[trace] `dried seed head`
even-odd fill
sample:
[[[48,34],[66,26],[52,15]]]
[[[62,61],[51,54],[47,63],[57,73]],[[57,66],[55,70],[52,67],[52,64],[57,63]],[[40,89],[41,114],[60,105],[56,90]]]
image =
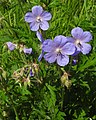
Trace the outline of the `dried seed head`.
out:
[[[65,82],[65,86],[67,87],[68,90],[70,88],[72,84],[71,80],[66,80]]]
[[[38,72],[39,68],[38,64],[34,63],[32,65],[35,72]]]
[[[68,73],[66,72],[65,71],[61,78],[61,82],[63,86],[64,85],[66,80],[68,80]]]
[[[61,78],[61,81],[62,85],[67,87],[68,90],[70,88],[72,84],[68,77],[70,75],[66,72],[65,71]]]

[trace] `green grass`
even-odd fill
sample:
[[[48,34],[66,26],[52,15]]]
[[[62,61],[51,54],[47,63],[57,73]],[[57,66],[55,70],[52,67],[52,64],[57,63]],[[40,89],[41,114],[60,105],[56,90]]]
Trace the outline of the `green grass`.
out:
[[[96,75],[96,0],[1,0],[0,3],[0,117],[3,120],[63,120],[89,120],[90,117],[92,120],[96,120],[96,79],[95,81]],[[86,55],[79,54],[79,63],[75,66],[71,66],[69,79],[71,80],[72,84],[70,89],[64,88],[62,87],[60,79],[63,74],[63,72],[60,67],[55,64],[51,64],[47,63],[44,59],[40,62],[38,62],[38,57],[41,52],[40,47],[40,43],[36,36],[36,33],[30,30],[28,23],[25,22],[24,19],[25,14],[32,9],[34,5],[40,5],[47,11],[51,12],[52,18],[49,23],[50,25],[49,29],[45,32],[43,32],[44,40],[49,38],[54,39],[54,37],[58,35],[71,36],[71,30],[75,27],[79,26],[85,31],[91,31],[93,38],[91,42],[92,48],[90,54]],[[22,81],[22,77],[18,79],[19,83],[12,77],[13,73],[19,70],[19,73],[22,68],[28,65],[34,69],[33,62],[39,66],[37,71],[33,70],[36,72],[34,77],[30,78],[30,86],[25,87]],[[15,51],[10,52],[5,45],[8,40],[16,44],[22,44],[29,48],[32,47],[34,54],[30,55],[26,55],[18,50],[13,50]],[[70,67],[66,66],[61,68],[67,71]]]

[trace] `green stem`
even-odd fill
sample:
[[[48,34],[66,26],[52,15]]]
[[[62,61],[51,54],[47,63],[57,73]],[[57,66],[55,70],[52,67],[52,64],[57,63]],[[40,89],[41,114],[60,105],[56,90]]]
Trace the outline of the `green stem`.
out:
[[[16,120],[20,120],[19,119],[16,109],[14,105],[14,103],[11,97],[7,91],[6,91],[8,95],[11,102],[13,108],[16,116]]]
[[[63,112],[64,104],[64,89],[65,91],[64,86],[62,86],[62,98],[61,105],[61,109]]]

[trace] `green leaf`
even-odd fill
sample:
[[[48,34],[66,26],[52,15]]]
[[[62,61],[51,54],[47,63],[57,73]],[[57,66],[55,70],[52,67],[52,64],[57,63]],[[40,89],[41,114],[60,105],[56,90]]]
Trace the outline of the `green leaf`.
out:
[[[95,66],[96,64],[96,58],[92,59],[91,57],[87,62],[79,67],[78,70],[79,71],[83,72],[85,69],[90,67],[91,66]]]

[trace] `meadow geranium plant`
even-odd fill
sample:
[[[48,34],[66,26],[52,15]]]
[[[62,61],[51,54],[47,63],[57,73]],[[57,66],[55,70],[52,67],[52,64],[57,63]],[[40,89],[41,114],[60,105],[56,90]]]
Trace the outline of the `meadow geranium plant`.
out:
[[[95,32],[95,20],[94,22],[95,14],[92,13],[96,10],[95,5],[92,0],[80,0],[82,1],[74,0],[68,0],[68,2],[61,0],[13,0],[1,0],[0,10],[1,10],[0,26],[1,30],[0,35],[0,39],[5,39],[0,41],[0,91],[0,120],[48,120],[75,120],[73,119],[82,120],[96,119],[96,110],[93,108],[96,108],[96,87],[94,86],[96,83],[96,56],[95,52],[96,47],[92,50],[91,55],[85,55],[90,52],[92,48],[89,43],[92,39],[92,35],[93,33],[96,39]],[[31,12],[26,12],[29,4],[33,6]],[[89,31],[84,31],[83,28],[92,28],[92,34]],[[28,29],[24,22],[22,18],[30,25],[30,29]],[[71,27],[77,25],[82,26],[82,28],[77,26],[70,31],[68,31]],[[53,17],[52,21],[49,31],[49,21]],[[23,16],[22,12],[27,14]],[[72,36],[66,36],[70,33]],[[6,42],[9,40],[15,42]],[[45,11],[44,8],[48,10],[49,12]],[[38,43],[37,37],[40,41]],[[91,44],[94,45],[95,41]],[[90,3],[87,6],[87,2]],[[82,52],[84,54],[78,54]],[[38,5],[39,3],[43,6]],[[2,7],[3,3],[5,5]],[[34,31],[34,33],[31,32]],[[14,51],[15,52],[9,52]]]
[[[43,10],[44,9],[40,6],[35,6],[32,8],[32,12],[30,12],[26,13],[25,17],[25,21],[29,23],[30,24],[30,28],[32,31],[36,31],[40,29],[39,28],[43,30],[47,30],[49,27],[49,25],[47,21],[49,21],[50,20],[52,16],[51,13],[48,12]]]

